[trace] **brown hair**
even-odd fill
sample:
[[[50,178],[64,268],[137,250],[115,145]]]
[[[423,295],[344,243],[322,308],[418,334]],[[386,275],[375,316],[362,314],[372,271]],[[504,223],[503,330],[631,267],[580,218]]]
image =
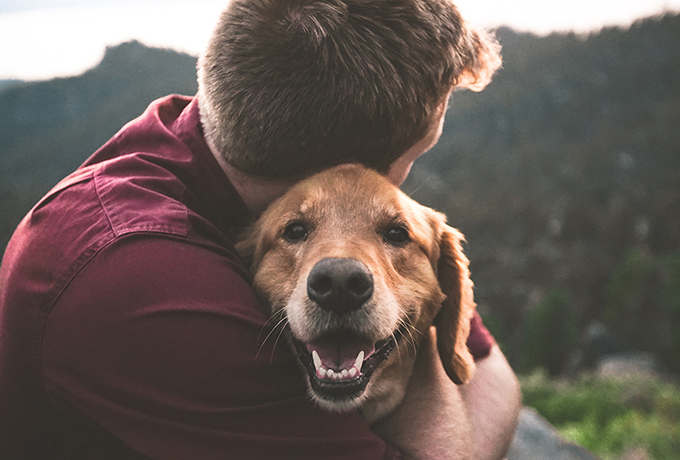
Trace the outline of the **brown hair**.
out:
[[[424,136],[438,115],[449,91],[457,85],[479,90],[485,86],[500,63],[498,44],[484,32],[468,27],[450,0],[233,0],[224,12],[198,65],[200,110],[206,136],[231,165],[247,173],[269,177],[293,175],[346,162],[358,162],[382,172],[396,159]]]

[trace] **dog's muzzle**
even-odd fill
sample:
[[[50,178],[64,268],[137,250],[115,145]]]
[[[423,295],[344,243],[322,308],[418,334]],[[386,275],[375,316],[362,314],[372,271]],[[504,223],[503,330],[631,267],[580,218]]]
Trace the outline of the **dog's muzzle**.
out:
[[[308,372],[312,389],[318,396],[331,403],[346,403],[359,397],[364,391],[375,369],[386,359],[396,343],[393,337],[376,342],[365,337],[348,327],[340,327],[323,333],[312,341],[306,342],[293,339],[299,358],[306,368]],[[307,293],[310,300],[327,313],[338,318],[346,318],[366,304],[373,297],[374,287],[372,274],[362,262],[349,258],[325,258],[318,262],[309,273],[307,281]]]

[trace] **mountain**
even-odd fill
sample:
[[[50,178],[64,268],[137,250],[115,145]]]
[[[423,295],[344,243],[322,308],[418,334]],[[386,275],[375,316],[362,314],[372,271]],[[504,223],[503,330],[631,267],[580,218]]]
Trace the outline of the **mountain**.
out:
[[[503,47],[504,66],[489,87],[480,93],[454,92],[442,138],[432,151],[417,161],[404,190],[414,198],[447,214],[451,224],[465,232],[479,309],[514,366],[521,370],[542,365],[554,373],[564,372],[581,347],[581,333],[592,321],[602,321],[634,347],[657,353],[670,368],[680,369],[680,122],[680,15],[668,15],[639,21],[628,29],[610,28],[588,35],[560,33],[542,37],[502,28],[496,32]],[[14,83],[0,89],[0,244],[3,248],[19,220],[48,189],[79,165],[123,125],[140,114],[152,100],[170,93],[192,94],[196,92],[195,57],[131,42],[109,48],[100,64],[81,76],[34,83]],[[532,351],[538,342],[541,353]]]
[[[13,79],[1,79],[0,82],[0,91],[10,86],[22,83],[22,81],[21,80]]]

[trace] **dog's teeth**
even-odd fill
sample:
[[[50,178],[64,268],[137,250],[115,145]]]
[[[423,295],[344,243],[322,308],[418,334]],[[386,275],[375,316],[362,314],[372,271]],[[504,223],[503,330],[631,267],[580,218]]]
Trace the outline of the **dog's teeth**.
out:
[[[318,353],[316,350],[313,350],[312,353],[312,357],[315,368],[317,371],[321,368],[322,362]]]
[[[311,353],[312,359],[316,372],[317,377],[321,379],[332,380],[345,380],[354,378],[360,374],[365,354],[363,350],[359,352],[352,368],[339,370],[327,369],[325,368],[317,351],[313,350]]]
[[[364,352],[362,349],[358,354],[354,364],[354,366],[357,370],[358,373],[359,371],[360,373],[364,358]]]

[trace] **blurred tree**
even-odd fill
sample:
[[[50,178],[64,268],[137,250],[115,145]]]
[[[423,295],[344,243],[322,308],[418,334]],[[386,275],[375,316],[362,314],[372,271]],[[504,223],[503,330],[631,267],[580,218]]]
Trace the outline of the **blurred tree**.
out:
[[[580,320],[578,312],[572,306],[567,292],[560,290],[555,290],[548,293],[544,299],[533,309],[526,314],[522,335],[523,341],[520,370],[525,372],[538,368],[546,369],[552,376],[560,373],[573,348],[577,344],[579,337],[579,326]]]

